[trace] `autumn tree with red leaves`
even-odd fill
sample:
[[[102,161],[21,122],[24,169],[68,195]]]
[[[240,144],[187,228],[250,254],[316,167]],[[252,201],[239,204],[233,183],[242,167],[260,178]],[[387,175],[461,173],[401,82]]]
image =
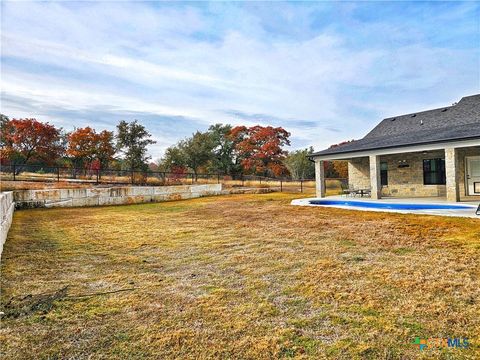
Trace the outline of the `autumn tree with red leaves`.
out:
[[[272,174],[279,177],[287,171],[284,162],[287,153],[282,147],[290,144],[289,137],[290,133],[280,127],[275,128],[270,126],[265,127],[257,125],[252,127],[238,126],[232,129],[229,136],[235,144],[235,151],[237,155],[241,160],[241,164],[245,171],[257,174],[267,175]]]
[[[353,139],[352,140],[348,140],[340,142],[341,143],[334,144],[329,147],[331,150],[331,148],[335,148],[351,143],[357,141]]]
[[[89,166],[95,169],[98,169],[108,167],[108,163],[112,160],[115,153],[115,149],[113,141],[114,137],[113,133],[105,130],[99,133],[89,127],[76,129],[67,136],[68,142],[67,155],[73,158],[75,166]]]
[[[344,161],[339,160],[335,161],[332,161],[333,165],[333,168],[338,178],[348,178],[348,161]]]
[[[96,154],[96,158],[101,168],[107,168],[109,164],[113,159],[116,152],[114,141],[114,133],[110,131],[104,130],[97,134],[96,149],[97,149]]]
[[[50,124],[40,122],[33,118],[28,118],[24,119],[14,119],[10,120],[6,119],[2,119],[1,144],[0,156],[3,161],[7,160],[12,161],[19,165],[24,165],[36,161],[41,161],[47,163],[52,164],[62,156],[64,151],[64,146],[62,141],[61,130]]]
[[[327,177],[336,178],[348,178],[348,161],[326,161],[324,164]],[[339,143],[331,145],[329,148],[336,148],[353,142],[357,140],[352,139],[352,140],[343,141]]]

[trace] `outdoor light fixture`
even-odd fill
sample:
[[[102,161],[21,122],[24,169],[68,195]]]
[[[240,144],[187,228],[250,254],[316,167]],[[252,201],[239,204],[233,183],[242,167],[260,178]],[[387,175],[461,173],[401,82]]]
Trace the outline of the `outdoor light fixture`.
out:
[[[407,160],[403,159],[405,160],[400,160],[399,163],[398,168],[405,168],[409,167],[409,163],[408,165]]]

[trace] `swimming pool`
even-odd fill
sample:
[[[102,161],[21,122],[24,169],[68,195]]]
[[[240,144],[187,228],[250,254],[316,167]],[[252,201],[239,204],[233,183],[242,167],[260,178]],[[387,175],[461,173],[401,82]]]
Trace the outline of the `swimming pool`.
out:
[[[472,206],[466,205],[438,204],[434,204],[418,203],[414,204],[402,203],[396,203],[374,202],[362,201],[340,200],[310,200],[309,203],[313,205],[341,206],[352,207],[356,207],[374,209],[408,210],[449,210],[472,209]]]
[[[480,220],[480,208],[477,202],[465,203],[460,203],[437,202],[431,199],[382,199],[378,200],[358,199],[353,200],[338,196],[333,196],[329,198],[305,198],[292,200],[291,205],[304,206],[347,209],[354,211],[377,211],[382,212],[405,213],[428,215],[450,216],[476,218]]]

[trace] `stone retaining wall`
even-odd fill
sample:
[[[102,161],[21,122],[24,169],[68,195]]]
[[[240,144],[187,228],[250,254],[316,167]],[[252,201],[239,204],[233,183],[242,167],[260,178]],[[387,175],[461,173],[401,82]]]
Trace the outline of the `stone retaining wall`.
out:
[[[14,198],[12,192],[0,192],[0,209],[1,213],[0,238],[0,259],[3,249],[3,245],[7,237],[8,232],[11,225],[13,216],[14,208]]]
[[[222,188],[222,184],[208,184],[204,185],[161,186],[151,187],[134,187],[130,186],[122,187],[100,188],[64,189],[24,190],[14,191],[15,209],[50,207],[75,207],[129,204],[155,202],[196,198],[204,196],[217,195],[223,194]]]

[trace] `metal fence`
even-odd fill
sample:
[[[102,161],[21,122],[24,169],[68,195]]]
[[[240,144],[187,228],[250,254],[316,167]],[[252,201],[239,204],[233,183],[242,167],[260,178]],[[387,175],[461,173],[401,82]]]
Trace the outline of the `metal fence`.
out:
[[[5,181],[24,181],[55,182],[103,184],[116,184],[123,185],[127,184],[140,185],[165,185],[220,182],[220,174],[204,174],[163,172],[153,171],[124,170],[116,169],[92,169],[69,167],[53,166],[31,165],[2,165],[0,169],[1,179]]]
[[[19,181],[51,183],[55,182],[68,184],[72,186],[85,184],[102,185],[148,185],[155,186],[222,183],[226,187],[241,187],[270,188],[276,191],[293,192],[315,192],[315,179],[303,179],[295,180],[287,178],[276,178],[252,175],[239,175],[235,177],[218,173],[207,173],[197,174],[190,172],[186,173],[151,171],[137,171],[113,169],[91,169],[55,166],[31,165],[1,165],[0,170],[0,180],[5,181]],[[341,191],[347,179],[326,179],[327,188],[337,188]]]
[[[257,176],[245,175],[242,179],[242,186],[251,187],[267,187],[276,191],[287,192],[315,193],[316,189],[316,183],[315,179],[301,179],[279,178],[274,178]],[[326,189],[328,195],[342,194],[344,189],[348,188],[348,178],[328,178],[324,180]]]

